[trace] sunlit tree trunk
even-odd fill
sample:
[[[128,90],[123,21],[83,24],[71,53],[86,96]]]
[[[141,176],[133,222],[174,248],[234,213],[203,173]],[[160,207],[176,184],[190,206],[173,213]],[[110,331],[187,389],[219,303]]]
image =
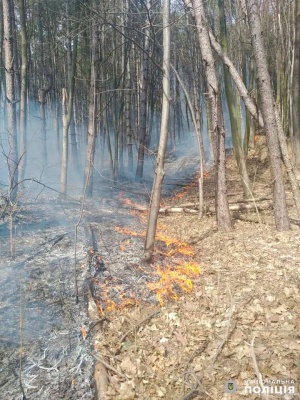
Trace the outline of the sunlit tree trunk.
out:
[[[210,115],[211,127],[213,135],[216,172],[217,185],[216,190],[216,213],[218,228],[222,232],[230,231],[232,227],[227,196],[225,166],[226,161],[225,150],[225,131],[223,121],[223,116],[220,97],[219,87],[215,69],[215,63],[212,52],[208,31],[204,8],[202,0],[194,0],[193,4],[193,8],[198,35],[201,53],[205,68],[205,73],[208,89],[208,94],[210,106]],[[190,7],[191,3],[189,0],[185,0],[186,4]]]
[[[41,136],[43,141],[42,150],[42,159],[44,164],[46,164],[48,159],[47,150],[47,144],[46,121],[46,112],[45,108],[46,100],[46,95],[49,93],[53,86],[53,77],[48,68],[45,64],[44,41],[43,27],[42,22],[42,13],[43,13],[41,0],[38,0],[37,6],[38,14],[38,19],[37,23],[38,29],[39,47],[40,67],[40,73],[42,78],[41,86],[38,93],[40,113],[41,127]]]
[[[68,66],[68,91],[65,89],[63,89],[62,101],[63,111],[63,141],[62,150],[60,191],[64,196],[67,192],[67,185],[68,163],[68,154],[69,148],[68,144],[69,142],[68,138],[70,125],[73,118],[73,106],[74,100],[75,80],[77,57],[77,35],[73,41],[73,52],[72,47],[70,41],[67,52]],[[76,140],[75,135],[75,130],[70,134],[74,134],[71,138],[71,142],[73,163],[74,168],[78,171],[78,157]],[[70,37],[69,25],[68,28],[68,39],[71,40]],[[68,7],[69,3],[67,3],[67,15],[69,15],[69,9]]]
[[[273,95],[270,77],[268,70],[266,55],[262,37],[262,30],[260,22],[259,13],[256,0],[248,0],[245,2],[249,23],[252,43],[257,70],[258,84],[260,90],[262,111],[270,159],[274,182],[274,209],[276,228],[281,231],[289,228],[289,223],[283,177],[281,166],[281,157],[278,138]]]
[[[295,32],[294,55],[293,77],[292,94],[292,115],[293,137],[293,148],[295,163],[299,171],[300,169],[300,0],[295,0],[295,23]]]
[[[163,68],[164,72],[163,77],[163,92],[162,113],[160,137],[157,157],[155,174],[150,203],[150,209],[148,217],[146,239],[144,249],[144,257],[146,260],[151,259],[153,254],[157,222],[160,204],[162,186],[164,175],[164,160],[168,137],[170,113],[170,51],[171,47],[170,38],[171,38],[170,31],[170,0],[164,0],[163,7]]]
[[[142,58],[143,60],[141,69],[140,86],[141,84],[140,91],[141,89],[140,100],[139,125],[139,139],[138,156],[136,174],[135,179],[139,182],[142,180],[143,176],[145,150],[147,139],[147,99],[148,91],[149,69],[149,59],[150,37],[150,29],[149,12],[151,8],[151,0],[147,0],[146,7],[147,7],[146,26],[144,33],[144,50]]]
[[[235,101],[235,97],[232,85],[231,77],[230,73],[225,65],[223,63],[223,67],[225,86],[225,93],[227,101],[230,119],[231,127],[232,141],[233,145],[234,153],[238,167],[241,178],[244,194],[246,198],[251,198],[251,186],[248,174],[242,143],[241,117],[240,104]],[[221,42],[222,46],[224,52],[227,53],[228,49],[228,44],[226,20],[225,9],[224,4],[224,0],[220,0],[218,1],[220,12],[220,28],[222,40]]]
[[[21,81],[20,104],[20,153],[21,157],[19,167],[19,176],[21,183],[24,178],[26,166],[27,156],[27,103],[28,81],[28,62],[27,49],[28,43],[27,36],[26,17],[26,13],[25,0],[19,0],[18,5],[19,3],[20,24],[21,32],[20,30],[21,38]]]
[[[13,51],[12,19],[12,14],[14,13],[13,2],[12,0],[2,0],[3,10],[4,32],[4,57],[6,92],[6,101],[7,123],[8,147],[9,145],[7,157],[9,173],[9,192],[11,200],[14,201],[17,195],[18,171],[18,156],[17,141],[16,118],[16,108],[15,87],[14,74]]]
[[[90,88],[89,108],[88,117],[89,118],[88,125],[88,139],[86,151],[86,160],[85,165],[84,178],[86,190],[86,196],[91,197],[92,196],[93,184],[93,169],[95,150],[96,126],[97,95],[96,92],[97,68],[98,54],[99,37],[98,33],[98,26],[94,20],[93,22],[92,30],[91,55],[91,65]],[[93,5],[96,9],[97,4],[97,0],[93,0]]]

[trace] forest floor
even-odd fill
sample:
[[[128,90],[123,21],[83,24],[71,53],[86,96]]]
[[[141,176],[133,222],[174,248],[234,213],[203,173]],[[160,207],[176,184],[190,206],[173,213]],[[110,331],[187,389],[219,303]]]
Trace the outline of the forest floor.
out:
[[[168,399],[224,400],[229,398],[240,399],[299,399],[300,355],[300,290],[299,283],[300,261],[300,228],[294,224],[289,232],[276,232],[271,209],[240,214],[251,220],[260,217],[260,222],[243,221],[235,212],[234,230],[226,235],[217,232],[214,214],[206,214],[200,222],[197,215],[171,213],[160,216],[156,260],[148,267],[148,275],[155,274],[159,285],[151,287],[163,304],[155,308],[144,294],[145,301],[111,311],[96,338],[96,345],[101,359],[108,363],[109,385],[107,399]],[[255,197],[272,199],[272,185],[264,144],[256,143],[257,149],[251,152],[248,163]],[[227,161],[228,192],[230,203],[237,204],[243,197],[234,157],[230,156]],[[197,186],[192,184],[170,198],[164,198],[164,204],[178,206],[184,203],[197,202]],[[131,246],[142,246],[143,234],[137,238],[133,232],[123,230],[123,256],[132,253]],[[205,178],[204,189],[206,204],[214,204],[215,173],[211,170]],[[187,261],[200,267],[200,274],[181,271]],[[234,380],[237,389],[235,393],[225,393],[224,384],[229,380]],[[145,220],[137,215],[137,231],[143,232]],[[183,261],[180,249],[185,245],[192,250]],[[164,249],[165,259],[160,258],[163,241],[169,250]],[[269,395],[259,396],[262,384]],[[290,216],[296,218],[294,207],[290,206]],[[292,204],[292,198],[287,184],[288,200]],[[168,297],[178,297],[176,302]],[[186,286],[181,282],[186,279]]]
[[[81,215],[81,202],[61,202],[47,195],[32,203],[24,203],[17,213],[14,231],[15,258],[9,262],[10,243],[8,222],[0,226],[1,263],[0,286],[0,400],[18,400],[25,394],[28,400],[56,398],[73,400],[94,398],[92,370],[96,361],[96,377],[104,388],[107,384],[106,399],[119,400],[142,399],[146,400],[229,399],[258,399],[262,384],[257,375],[261,374],[265,391],[278,392],[263,398],[291,400],[300,397],[284,392],[288,390],[299,393],[300,317],[299,259],[300,231],[296,224],[287,232],[276,232],[271,207],[259,207],[272,199],[272,183],[262,137],[249,157],[248,164],[255,198],[268,199],[257,202],[258,209],[247,212],[233,211],[234,230],[226,235],[217,231],[214,212],[206,212],[201,221],[195,213],[164,213],[159,216],[155,258],[151,264],[141,262],[147,215],[142,209],[149,203],[149,185],[139,186],[125,181],[113,186],[109,180],[95,183],[95,198],[86,201]],[[170,179],[161,206],[177,206],[197,202],[197,179],[185,179],[178,175],[181,169],[186,172],[192,164],[187,156],[168,165]],[[230,156],[227,160],[228,195],[231,205],[243,204],[242,190],[234,158]],[[214,203],[215,173],[211,171],[206,174],[204,188],[206,208],[211,210]],[[74,259],[75,238],[74,227],[79,221],[77,243],[77,279],[79,303],[75,301]],[[287,184],[290,217],[296,219],[290,191]],[[225,393],[224,384],[231,378],[237,387],[225,386],[236,393]],[[195,172],[196,158],[191,169]],[[21,377],[23,394],[19,383]]]

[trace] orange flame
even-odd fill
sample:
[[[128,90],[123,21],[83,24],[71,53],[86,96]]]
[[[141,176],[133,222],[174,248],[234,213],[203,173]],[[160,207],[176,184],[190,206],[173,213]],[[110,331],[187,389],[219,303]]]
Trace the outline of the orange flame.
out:
[[[188,293],[192,291],[193,285],[191,278],[198,276],[201,272],[200,268],[197,264],[187,262],[175,268],[169,265],[166,269],[162,269],[159,265],[157,268],[156,273],[159,277],[158,282],[148,283],[147,286],[149,290],[155,292],[158,301],[162,306],[167,298],[178,299],[178,295],[176,291],[176,287],[178,287],[183,291]]]

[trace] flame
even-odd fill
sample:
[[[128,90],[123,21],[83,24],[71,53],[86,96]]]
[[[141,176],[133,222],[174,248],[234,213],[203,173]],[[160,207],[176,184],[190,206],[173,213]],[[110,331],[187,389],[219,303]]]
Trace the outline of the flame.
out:
[[[98,299],[96,302],[98,309],[100,315],[104,315],[106,311],[107,312],[111,312],[117,310],[121,310],[125,308],[130,306],[134,306],[140,303],[133,292],[124,292],[124,288],[122,286],[115,284],[113,286],[114,291],[114,295],[118,299],[115,301],[112,299],[111,288],[109,287],[107,282],[101,282],[94,279],[94,282],[100,287],[101,291],[101,303]],[[114,282],[118,281],[118,277],[113,277],[110,279]],[[117,290],[117,296],[115,295]]]
[[[114,230],[122,234],[131,236],[140,237],[145,236],[145,232],[140,233],[129,229],[124,227],[123,228],[116,226],[115,226]]]
[[[130,239],[126,239],[128,240],[121,240],[119,244],[120,245],[120,249],[123,251],[126,251],[127,248],[130,243]]]
[[[145,289],[154,293],[160,305],[163,305],[167,299],[178,299],[180,291],[187,293],[191,292],[193,288],[193,279],[201,274],[201,270],[198,264],[192,260],[195,255],[195,248],[182,240],[166,235],[166,226],[160,222],[157,226],[156,239],[159,243],[157,247],[158,251],[153,259],[154,267],[153,275],[155,282],[147,283]],[[131,293],[124,289],[124,286],[118,286],[118,278],[110,278],[110,282],[101,283],[97,283],[101,288],[101,302],[98,300],[98,308],[101,313],[124,309],[126,307],[139,304],[139,300]],[[120,240],[119,244],[121,251],[125,251],[131,242],[130,237],[144,238],[146,234],[146,230],[135,231],[126,227],[115,226],[114,230],[119,233],[128,237]],[[145,227],[147,220],[148,211],[130,210],[131,214],[139,219],[142,226]],[[174,197],[178,199],[182,198],[190,188],[199,185],[196,181],[182,188],[181,193],[177,193]],[[120,192],[119,197],[120,202],[129,206],[138,207],[139,205],[126,198]],[[135,267],[144,271],[143,265]],[[147,275],[150,271],[147,267]]]
[[[155,292],[158,301],[160,305],[163,305],[165,300],[169,298],[176,300],[178,299],[178,295],[176,290],[178,286],[182,291],[187,293],[191,292],[193,287],[192,278],[200,275],[201,271],[199,266],[196,263],[186,262],[174,268],[173,266],[169,265],[164,269],[158,266],[156,270],[156,275],[158,275],[159,279],[157,282],[147,284],[148,290]]]

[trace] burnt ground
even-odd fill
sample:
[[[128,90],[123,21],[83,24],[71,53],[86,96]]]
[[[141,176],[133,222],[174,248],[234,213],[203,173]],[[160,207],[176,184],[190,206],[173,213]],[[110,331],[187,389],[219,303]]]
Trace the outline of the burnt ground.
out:
[[[73,202],[61,203],[47,195],[32,204],[24,204],[16,213],[15,243],[16,257],[10,261],[9,231],[7,222],[0,227],[1,254],[0,331],[0,399],[21,399],[20,372],[23,390],[27,399],[94,399],[93,370],[96,357],[104,362],[108,377],[107,399],[179,399],[259,399],[256,373],[261,372],[266,386],[275,386],[284,393],[284,386],[273,381],[289,380],[285,385],[299,390],[299,299],[299,242],[299,226],[293,225],[291,231],[278,233],[275,229],[271,209],[259,211],[259,223],[240,220],[236,214],[234,230],[228,234],[218,234],[214,215],[207,213],[201,221],[192,214],[163,214],[159,220],[159,239],[153,264],[141,263],[146,214],[136,210],[136,204],[146,205],[149,199],[149,185],[138,186],[124,182],[115,187],[108,182],[102,184],[94,199],[86,202],[78,231],[77,250],[77,273],[80,303],[76,304],[74,277],[74,226],[80,217],[80,203]],[[271,180],[267,161],[258,147],[249,160],[249,167],[256,197],[271,198]],[[178,188],[190,182],[173,175],[173,180],[167,181],[164,204],[173,205],[197,201],[196,186],[185,187],[178,195]],[[227,164],[229,200],[235,204],[242,199],[242,191],[233,158],[229,156]],[[99,314],[99,327],[92,337],[92,325],[87,315],[88,288],[90,281]],[[205,179],[205,198],[207,204],[213,204],[214,176],[212,171]],[[224,382],[234,378],[239,390],[233,395],[224,393]],[[269,399],[299,399],[298,395],[269,395]],[[201,274],[184,272],[188,265],[199,266]],[[255,387],[256,394],[245,393],[245,385]],[[257,213],[240,214],[250,220],[257,217]],[[290,206],[290,217],[297,218],[294,209]],[[185,158],[180,164],[184,169],[189,162]],[[96,244],[97,252],[92,254],[90,247]],[[156,299],[160,292],[161,305]],[[287,184],[289,203],[291,198]],[[126,198],[134,202],[132,207]]]

